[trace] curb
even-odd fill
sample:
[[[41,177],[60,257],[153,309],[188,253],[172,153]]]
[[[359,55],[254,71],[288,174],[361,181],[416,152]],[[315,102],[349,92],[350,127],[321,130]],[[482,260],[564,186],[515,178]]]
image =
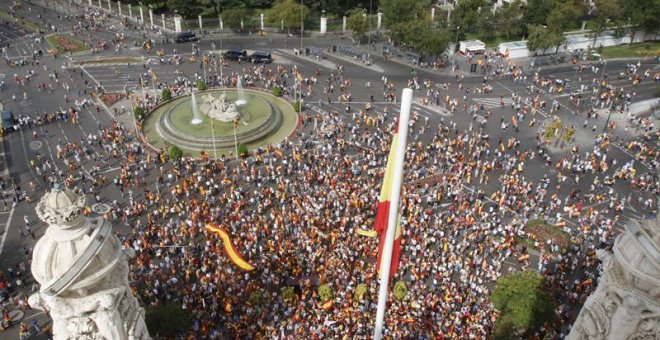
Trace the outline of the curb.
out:
[[[0,171],[0,180],[2,180],[9,179],[10,175],[10,172],[6,162],[5,154],[6,156],[4,145],[4,137],[0,135],[0,167],[3,171]]]

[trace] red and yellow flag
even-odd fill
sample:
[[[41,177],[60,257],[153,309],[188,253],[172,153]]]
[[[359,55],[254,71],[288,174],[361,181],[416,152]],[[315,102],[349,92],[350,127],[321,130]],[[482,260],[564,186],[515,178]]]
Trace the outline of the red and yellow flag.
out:
[[[223,229],[212,223],[205,225],[206,229],[219,235],[223,242],[224,249],[230,260],[237,266],[242,269],[246,271],[250,271],[255,269],[255,267],[244,259],[241,255],[235,248],[232,243],[229,235],[227,231]]]
[[[391,210],[390,199],[392,188],[392,183],[398,138],[398,122],[397,124],[392,141],[387,163],[380,195],[374,227],[379,236],[379,245],[377,262],[376,267],[377,272],[380,273],[381,259],[388,227],[389,213],[396,213],[397,207]],[[392,253],[392,258],[389,277],[392,278],[398,269],[401,250],[401,229],[397,218],[395,238]]]

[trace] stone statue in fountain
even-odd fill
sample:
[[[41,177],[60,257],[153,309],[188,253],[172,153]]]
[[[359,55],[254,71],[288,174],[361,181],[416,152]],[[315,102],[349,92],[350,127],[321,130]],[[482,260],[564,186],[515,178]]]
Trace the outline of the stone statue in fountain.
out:
[[[118,340],[146,340],[150,338],[144,319],[144,312],[131,290],[128,279],[128,258],[134,256],[134,250],[123,246],[113,231],[112,225],[101,217],[92,218],[84,216],[85,197],[56,184],[52,191],[42,197],[36,208],[37,216],[48,225],[45,235],[39,239],[34,249],[31,268],[34,278],[40,285],[40,290],[28,299],[31,306],[48,311],[53,320],[53,334],[55,340],[83,339]]]
[[[200,111],[208,116],[213,119],[219,120],[223,122],[231,122],[239,117],[239,112],[237,109],[235,104],[227,101],[225,93],[222,93],[219,98],[215,98],[211,93],[208,93],[202,97],[202,102],[200,106]]]

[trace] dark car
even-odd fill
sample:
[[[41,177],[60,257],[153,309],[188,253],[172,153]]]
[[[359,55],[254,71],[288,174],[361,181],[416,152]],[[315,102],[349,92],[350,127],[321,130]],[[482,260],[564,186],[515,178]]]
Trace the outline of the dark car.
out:
[[[199,40],[198,39],[194,33],[190,31],[185,31],[187,32],[181,32],[176,35],[174,39],[175,43],[191,42]]]
[[[224,58],[228,59],[229,60],[239,60],[237,61],[246,60],[248,59],[247,53],[245,50],[235,49],[230,49],[223,53]]]
[[[256,51],[250,57],[251,62],[254,63],[271,63],[272,61],[272,57],[270,53],[266,52]]]
[[[3,110],[5,111],[2,111],[2,127],[3,127],[5,131],[14,131],[14,127],[16,123],[16,121],[11,111],[7,110]]]

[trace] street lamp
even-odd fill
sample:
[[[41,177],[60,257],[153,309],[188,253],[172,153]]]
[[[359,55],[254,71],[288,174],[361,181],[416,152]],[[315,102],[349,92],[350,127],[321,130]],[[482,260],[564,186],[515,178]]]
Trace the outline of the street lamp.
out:
[[[303,40],[304,24],[303,17],[304,11],[304,7],[303,0],[301,0],[301,23],[300,42],[300,49],[302,54],[303,48]]]
[[[456,39],[454,52],[455,54],[458,47],[458,42],[460,26],[456,26]]]
[[[367,50],[370,50],[371,46],[371,34],[370,36],[371,28],[371,19],[372,5],[372,1],[374,0],[370,0],[369,11],[367,19],[368,19],[368,43]]]

